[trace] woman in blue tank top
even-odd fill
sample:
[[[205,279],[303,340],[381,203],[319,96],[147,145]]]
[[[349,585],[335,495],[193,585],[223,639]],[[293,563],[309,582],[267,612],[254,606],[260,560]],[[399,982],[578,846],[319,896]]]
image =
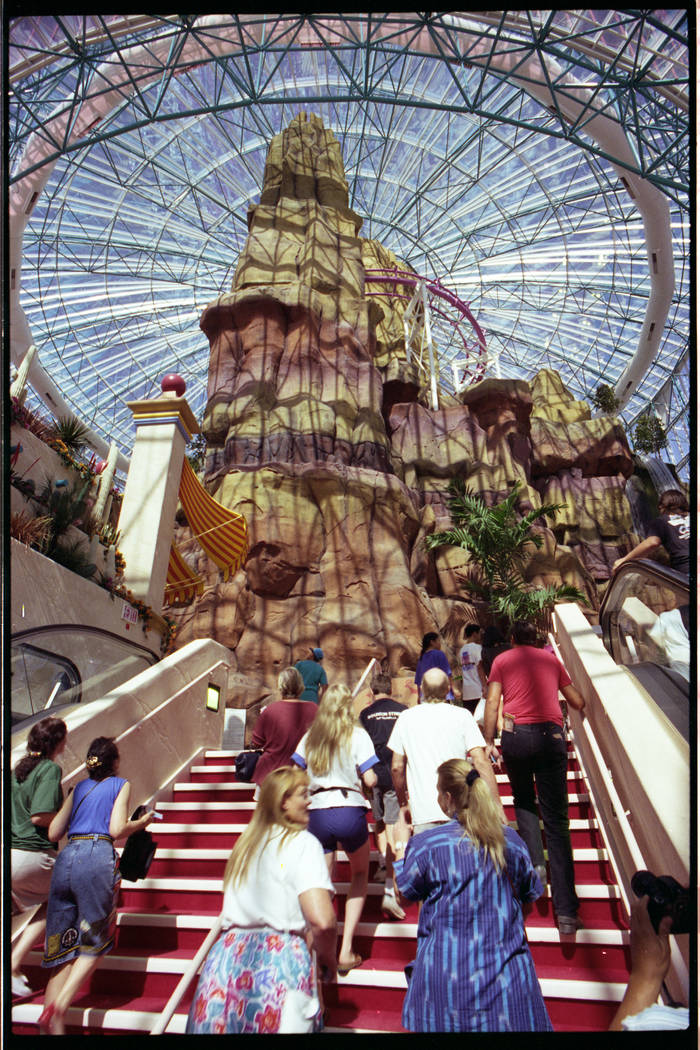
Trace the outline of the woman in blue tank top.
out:
[[[45,1034],[65,1034],[64,1015],[79,989],[113,945],[116,901],[120,883],[118,859],[114,849],[114,840],[146,827],[153,817],[152,809],[138,820],[128,820],[130,783],[118,776],[119,752],[113,738],[99,737],[91,743],[86,760],[88,778],[78,783],[50,824],[47,836],[56,843],[68,832],[68,844],[58,856],[52,875],[46,924],[46,942],[43,966],[57,968],[47,983],[44,1008],[39,1020],[40,1031]]]

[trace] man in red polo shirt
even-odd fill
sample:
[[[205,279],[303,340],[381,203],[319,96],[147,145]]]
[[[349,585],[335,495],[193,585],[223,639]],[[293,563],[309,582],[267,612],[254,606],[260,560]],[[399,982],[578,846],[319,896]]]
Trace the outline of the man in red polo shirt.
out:
[[[583,711],[584,701],[562,664],[554,654],[538,647],[536,627],[523,621],[515,621],[511,631],[512,649],[498,655],[493,662],[489,678],[484,725],[487,752],[499,759],[494,743],[499,702],[503,695],[503,726],[501,741],[503,761],[512,787],[518,831],[528,847],[532,861],[542,881],[547,880],[537,801],[541,812],[549,856],[553,904],[560,933],[574,933],[578,925],[577,915],[579,903],[574,884],[574,870],[568,819],[567,747],[559,698],[560,691],[573,708]]]

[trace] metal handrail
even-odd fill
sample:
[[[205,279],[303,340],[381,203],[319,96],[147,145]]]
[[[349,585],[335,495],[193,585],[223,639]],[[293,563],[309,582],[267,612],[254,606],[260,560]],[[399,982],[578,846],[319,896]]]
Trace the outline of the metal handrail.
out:
[[[221,913],[216,919],[209,933],[201,945],[198,951],[183,975],[165,1006],[157,1022],[151,1030],[149,1035],[158,1035],[163,1034],[175,1011],[191,982],[196,975],[210,948],[218,936],[222,927],[223,917]]]

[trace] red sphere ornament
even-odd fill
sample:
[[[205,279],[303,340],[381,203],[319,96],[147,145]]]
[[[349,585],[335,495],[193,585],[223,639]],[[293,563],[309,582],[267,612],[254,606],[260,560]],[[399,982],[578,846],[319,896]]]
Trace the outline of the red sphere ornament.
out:
[[[166,374],[161,381],[161,389],[163,393],[174,392],[179,398],[184,395],[186,388],[186,384],[183,378],[177,374]]]

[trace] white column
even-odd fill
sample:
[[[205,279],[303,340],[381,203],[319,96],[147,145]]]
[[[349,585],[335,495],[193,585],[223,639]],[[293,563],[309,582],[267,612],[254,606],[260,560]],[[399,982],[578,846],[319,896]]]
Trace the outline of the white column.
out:
[[[134,416],[137,430],[119,519],[120,549],[126,562],[124,585],[158,614],[162,612],[167,570],[186,443],[199,428],[186,400],[166,393],[157,399],[127,403]]]

